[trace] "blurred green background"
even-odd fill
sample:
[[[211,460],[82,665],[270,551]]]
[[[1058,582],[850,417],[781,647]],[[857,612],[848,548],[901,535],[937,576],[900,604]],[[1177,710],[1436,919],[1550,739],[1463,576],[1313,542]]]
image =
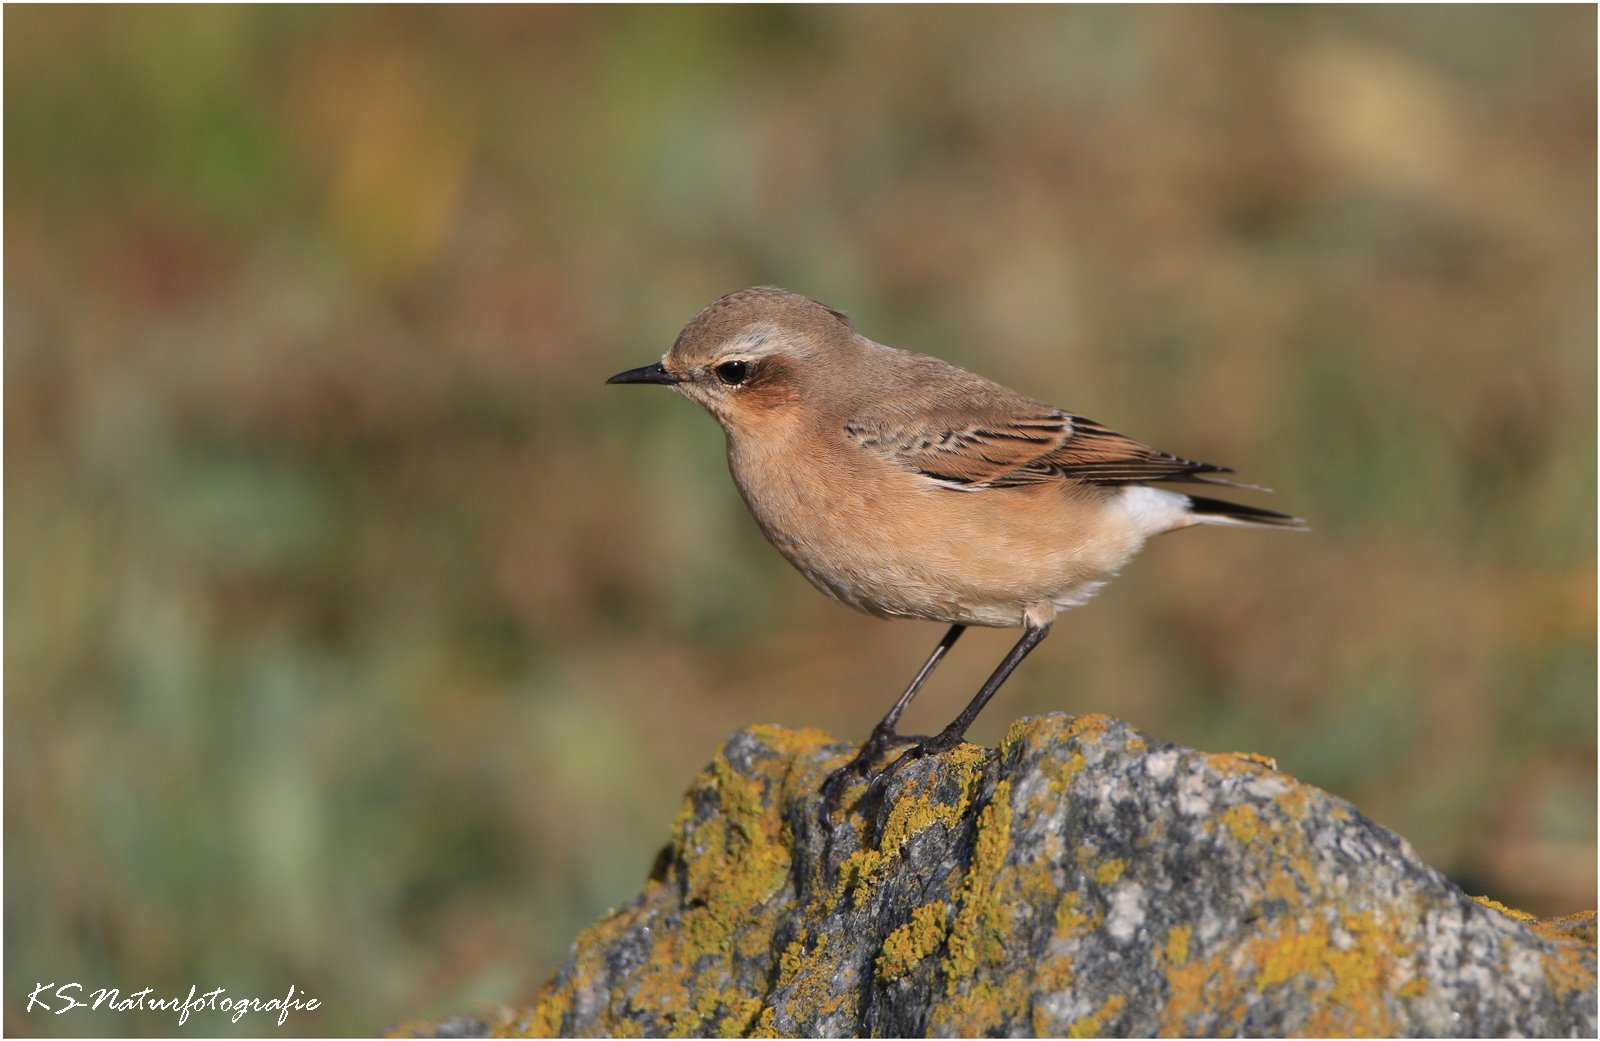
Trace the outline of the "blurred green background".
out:
[[[324,1003],[283,1032],[369,1033],[395,1021],[528,996],[584,924],[637,891],[691,775],[735,727],[768,720],[862,738],[940,635],[939,625],[875,621],[825,601],[764,542],[727,479],[719,430],[698,408],[661,390],[602,387],[609,373],[656,359],[704,302],[746,284],[777,283],[846,309],[873,339],[940,355],[1182,455],[1232,464],[1316,527],[1311,536],[1209,530],[1158,541],[1021,669],[971,734],[990,744],[1021,714],[1103,711],[1185,745],[1262,752],[1397,830],[1462,886],[1541,913],[1593,907],[1596,864],[1596,11],[1588,6],[1320,8],[7,8],[5,12],[5,1021],[7,1034],[172,1033],[171,1016],[24,1012],[36,981],[273,996],[293,983]],[[942,726],[1015,638],[981,630],[964,640],[908,717],[913,731]],[[189,1030],[275,1033],[268,1021],[203,1014]]]

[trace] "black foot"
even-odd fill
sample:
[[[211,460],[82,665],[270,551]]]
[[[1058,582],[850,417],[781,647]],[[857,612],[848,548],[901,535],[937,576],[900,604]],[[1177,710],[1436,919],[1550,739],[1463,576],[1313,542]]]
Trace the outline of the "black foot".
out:
[[[825,800],[825,809],[828,814],[835,812],[852,778],[865,777],[885,751],[900,744],[919,744],[925,742],[925,738],[898,734],[892,730],[880,727],[875,729],[853,759],[830,774],[821,787]]]
[[[947,730],[935,736],[918,741],[913,746],[887,766],[875,777],[869,790],[869,795],[881,791],[900,770],[919,759],[942,754],[960,745],[963,741],[963,734]]]

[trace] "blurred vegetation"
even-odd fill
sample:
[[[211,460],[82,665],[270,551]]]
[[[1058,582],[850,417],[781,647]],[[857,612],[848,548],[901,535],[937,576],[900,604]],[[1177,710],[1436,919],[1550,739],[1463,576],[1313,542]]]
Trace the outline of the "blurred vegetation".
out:
[[[972,733],[990,743],[1023,713],[1103,710],[1186,745],[1262,752],[1396,829],[1464,887],[1537,912],[1595,904],[1596,92],[1593,7],[1351,8],[7,8],[5,16],[5,876],[6,1032],[170,1034],[170,1016],[24,1014],[22,997],[40,980],[274,996],[292,983],[324,1002],[285,1032],[369,1033],[393,1021],[522,996],[554,968],[579,927],[637,890],[691,774],[736,726],[770,720],[862,738],[938,637],[939,626],[875,621],[826,602],[765,545],[727,478],[714,423],[670,393],[600,385],[610,372],[654,360],[704,302],[746,284],[777,283],[845,308],[874,339],[941,355],[1175,452],[1234,465],[1316,526],[1311,536],[1209,531],[1159,541],[1028,661]],[[908,718],[912,730],[942,726],[1014,638],[981,631],[963,641]],[[202,1029],[257,1034],[268,1027],[207,1014]]]

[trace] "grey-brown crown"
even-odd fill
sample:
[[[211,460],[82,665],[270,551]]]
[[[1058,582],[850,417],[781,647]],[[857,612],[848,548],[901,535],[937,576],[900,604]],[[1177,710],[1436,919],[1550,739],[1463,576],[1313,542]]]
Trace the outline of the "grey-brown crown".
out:
[[[768,323],[780,328],[825,335],[832,332],[847,337],[854,335],[854,325],[845,313],[810,298],[773,286],[758,286],[730,293],[710,303],[694,316],[681,332],[672,347],[672,354],[682,357],[713,350],[753,324]]]

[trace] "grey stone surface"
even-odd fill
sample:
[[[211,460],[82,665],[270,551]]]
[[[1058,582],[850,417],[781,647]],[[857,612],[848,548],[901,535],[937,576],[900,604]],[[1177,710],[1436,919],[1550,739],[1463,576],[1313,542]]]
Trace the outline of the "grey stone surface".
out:
[[[1050,715],[1017,722],[997,751],[968,746],[909,766],[879,795],[858,786],[832,820],[825,818],[817,786],[851,750],[816,732],[757,726],[734,735],[692,785],[668,846],[639,897],[587,929],[554,979],[506,1028],[533,1034],[904,1036],[1276,1035],[1595,1036],[1596,1026],[1594,915],[1541,922],[1474,900],[1418,859],[1403,840],[1331,795],[1297,781],[1255,757],[1210,754],[1155,741],[1107,717]]]

